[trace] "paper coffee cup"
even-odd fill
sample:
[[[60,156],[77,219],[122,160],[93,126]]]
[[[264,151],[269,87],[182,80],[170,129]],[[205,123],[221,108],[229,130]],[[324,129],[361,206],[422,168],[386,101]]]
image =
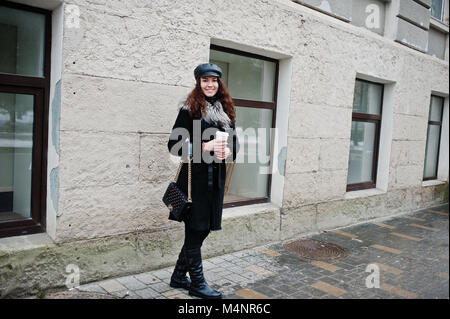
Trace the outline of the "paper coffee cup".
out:
[[[221,140],[227,140],[228,138],[229,133],[220,131],[217,131],[216,134],[216,139]]]

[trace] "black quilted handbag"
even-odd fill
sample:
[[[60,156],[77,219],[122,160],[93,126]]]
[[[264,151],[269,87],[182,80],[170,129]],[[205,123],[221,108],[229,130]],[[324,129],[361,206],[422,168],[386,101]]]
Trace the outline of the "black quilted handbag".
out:
[[[189,216],[192,205],[191,192],[191,162],[193,158],[189,157],[188,162],[188,194],[186,195],[179,187],[176,183],[183,164],[183,162],[180,162],[176,175],[174,179],[169,185],[162,199],[164,203],[169,209],[169,220],[172,220],[180,222],[185,221]]]

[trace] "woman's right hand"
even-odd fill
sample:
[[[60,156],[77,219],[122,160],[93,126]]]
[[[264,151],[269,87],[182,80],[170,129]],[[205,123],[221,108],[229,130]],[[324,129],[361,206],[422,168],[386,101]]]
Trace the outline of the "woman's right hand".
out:
[[[225,152],[225,148],[227,145],[227,140],[223,139],[214,139],[212,140],[204,143],[204,147],[203,151],[214,151],[215,154],[220,154]]]

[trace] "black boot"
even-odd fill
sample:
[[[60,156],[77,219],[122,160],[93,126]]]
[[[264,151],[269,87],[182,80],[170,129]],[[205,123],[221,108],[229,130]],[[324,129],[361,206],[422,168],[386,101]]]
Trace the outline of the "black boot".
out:
[[[186,276],[187,270],[188,270],[184,251],[184,245],[178,257],[174,271],[171,277],[170,286],[174,288],[180,288],[189,289],[191,284],[191,280]]]
[[[219,292],[211,288],[204,279],[202,265],[201,252],[200,248],[196,248],[192,249],[185,249],[186,259],[191,280],[191,283],[189,291],[189,295],[195,296],[206,299],[218,299],[222,298],[222,294]]]

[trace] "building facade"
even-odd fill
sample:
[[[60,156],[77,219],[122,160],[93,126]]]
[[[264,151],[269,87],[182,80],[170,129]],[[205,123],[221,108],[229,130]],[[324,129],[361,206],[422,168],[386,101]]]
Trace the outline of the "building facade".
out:
[[[174,175],[179,161],[168,154],[167,143],[179,105],[194,86],[193,68],[206,60],[218,64],[236,105],[238,136],[242,148],[229,176],[224,204],[222,231],[213,232],[203,246],[206,257],[408,212],[448,202],[449,140],[449,0],[341,0],[175,1],[153,0],[114,1],[96,0],[24,0],[0,2],[0,229],[0,293],[4,297],[64,286],[73,269],[77,269],[81,283],[140,272],[174,264],[185,233],[181,224],[168,220],[168,211],[160,199]]]

